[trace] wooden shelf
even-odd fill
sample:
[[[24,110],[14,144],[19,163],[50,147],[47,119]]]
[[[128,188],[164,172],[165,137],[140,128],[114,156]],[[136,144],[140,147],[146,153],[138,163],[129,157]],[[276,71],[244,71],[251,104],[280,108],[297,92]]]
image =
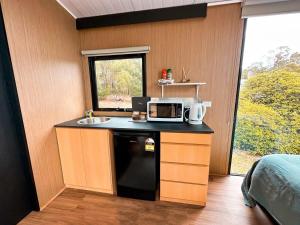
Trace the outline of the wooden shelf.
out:
[[[195,88],[195,98],[198,99],[200,86],[203,85],[207,84],[206,83],[196,82],[192,83],[173,83],[159,84],[159,85],[161,88],[161,98],[165,97],[164,96],[164,88],[167,86],[184,86],[189,87],[194,86]]]
[[[163,84],[159,84],[159,86],[196,86],[205,85],[206,83],[195,82],[193,83],[177,83]]]

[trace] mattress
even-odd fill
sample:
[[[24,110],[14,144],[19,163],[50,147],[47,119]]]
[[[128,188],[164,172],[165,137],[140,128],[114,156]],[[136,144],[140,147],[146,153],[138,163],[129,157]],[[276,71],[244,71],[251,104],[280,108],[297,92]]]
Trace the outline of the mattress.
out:
[[[260,160],[256,162],[246,176],[242,185],[242,190],[246,204],[250,207],[255,207],[256,203],[258,203],[266,209],[269,213],[279,224],[286,225],[300,225],[300,155],[273,154],[273,155],[264,156]]]

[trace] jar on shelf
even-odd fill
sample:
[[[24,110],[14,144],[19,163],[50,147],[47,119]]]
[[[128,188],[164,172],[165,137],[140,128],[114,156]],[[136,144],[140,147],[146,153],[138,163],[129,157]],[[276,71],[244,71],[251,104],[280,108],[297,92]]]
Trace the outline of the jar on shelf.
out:
[[[168,68],[170,69],[167,69],[167,78],[168,80],[172,80],[173,75],[172,74],[172,69]]]

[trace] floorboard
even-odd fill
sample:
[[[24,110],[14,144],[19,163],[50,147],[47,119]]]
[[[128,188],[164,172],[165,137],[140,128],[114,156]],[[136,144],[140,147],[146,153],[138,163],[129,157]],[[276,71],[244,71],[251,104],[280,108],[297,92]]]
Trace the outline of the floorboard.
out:
[[[90,192],[67,189],[60,195],[47,207],[41,212],[32,212],[19,224],[24,225],[35,225],[39,224],[47,225],[51,224],[62,225],[70,224],[75,225],[155,225],[245,225],[271,225],[272,223],[259,207],[251,208],[244,206],[240,188],[242,181],[242,177],[234,176],[210,178],[208,198],[207,206],[203,208],[197,206],[157,201],[153,202],[123,198],[102,194],[97,194]]]

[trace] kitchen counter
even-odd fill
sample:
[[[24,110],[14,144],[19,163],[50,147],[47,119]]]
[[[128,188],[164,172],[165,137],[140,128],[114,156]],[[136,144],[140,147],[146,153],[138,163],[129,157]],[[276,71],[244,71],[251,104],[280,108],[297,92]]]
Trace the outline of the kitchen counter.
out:
[[[80,118],[65,122],[55,125],[55,127],[78,128],[104,129],[121,130],[127,130],[150,131],[157,131],[176,132],[199,133],[206,133],[206,134],[215,132],[211,128],[204,123],[200,125],[192,125],[182,122],[183,123],[165,122],[132,122],[130,117],[111,117],[111,120],[105,123],[94,125],[86,125],[78,124],[77,122]]]

